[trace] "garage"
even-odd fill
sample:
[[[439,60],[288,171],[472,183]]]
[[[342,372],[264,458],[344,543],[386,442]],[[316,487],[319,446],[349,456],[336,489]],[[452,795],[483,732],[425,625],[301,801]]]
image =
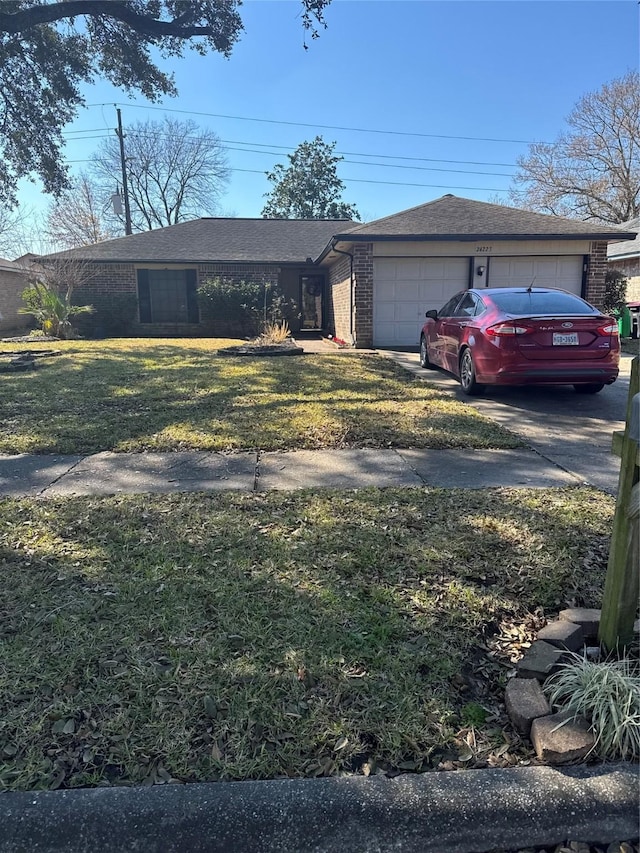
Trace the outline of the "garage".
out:
[[[426,310],[441,309],[455,293],[471,286],[481,292],[484,287],[550,287],[564,289],[600,307],[604,299],[607,242],[626,238],[634,233],[593,222],[583,222],[448,195],[368,223],[345,223],[314,262],[327,268],[327,314],[331,333],[360,347],[417,348]]]
[[[529,287],[532,283],[536,287],[550,287],[563,289],[581,296],[582,292],[584,258],[581,254],[571,256],[539,257],[492,257],[488,259],[487,287]]]
[[[450,297],[460,290],[469,287],[470,258],[417,258],[378,258],[373,261],[373,337],[375,346],[417,346],[426,311],[441,308]]]

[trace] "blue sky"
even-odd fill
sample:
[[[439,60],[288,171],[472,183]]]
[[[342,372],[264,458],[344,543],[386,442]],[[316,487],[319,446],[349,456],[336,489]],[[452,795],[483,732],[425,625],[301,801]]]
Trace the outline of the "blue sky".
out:
[[[344,200],[355,203],[364,219],[378,218],[449,193],[481,200],[506,193],[518,156],[527,152],[527,142],[555,139],[575,102],[584,94],[638,66],[638,6],[635,0],[553,0],[485,2],[481,0],[389,0],[335,0],[325,13],[328,27],[305,51],[297,1],[247,0],[241,11],[246,31],[229,60],[213,54],[203,58],[193,53],[162,67],[173,69],[180,95],[157,106],[140,97],[132,99],[104,82],[85,88],[87,106],[67,129],[67,160],[87,160],[100,140],[85,138],[114,132],[116,102],[121,105],[124,123],[150,118],[161,119],[164,112],[212,128],[229,147],[228,155],[233,176],[219,206],[226,215],[259,217],[269,185],[263,174],[301,142],[320,134],[346,156],[338,171],[346,185]],[[44,210],[49,200],[24,181],[20,200]],[[73,170],[87,165],[73,162]]]

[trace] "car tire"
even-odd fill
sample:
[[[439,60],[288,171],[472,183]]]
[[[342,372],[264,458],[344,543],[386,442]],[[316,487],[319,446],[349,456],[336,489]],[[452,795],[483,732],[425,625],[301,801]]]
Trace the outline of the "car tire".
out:
[[[422,335],[420,341],[420,349],[419,360],[420,366],[424,369],[431,369],[435,366],[430,362],[428,353],[428,349],[426,339],[424,335]]]
[[[459,377],[463,392],[470,396],[477,396],[483,394],[487,387],[477,382],[475,368],[470,348],[466,348],[461,351],[459,362]]]
[[[605,387],[603,383],[588,383],[586,384],[575,384],[574,387],[576,393],[583,394],[595,394],[601,391]]]

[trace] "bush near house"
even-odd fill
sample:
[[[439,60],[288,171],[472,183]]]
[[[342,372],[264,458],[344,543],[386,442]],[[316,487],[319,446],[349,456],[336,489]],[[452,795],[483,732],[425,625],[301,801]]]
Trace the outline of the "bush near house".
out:
[[[246,337],[259,334],[261,316],[260,307],[263,300],[264,286],[258,282],[246,281],[233,281],[226,279],[217,278],[207,280],[198,290],[198,298],[201,314],[201,321],[209,334],[216,336]]]
[[[612,314],[619,314],[626,306],[627,279],[622,271],[615,269],[610,269],[606,271],[605,286],[605,294],[602,309],[605,313]]]
[[[198,299],[201,315],[201,320],[207,334],[214,336],[241,337],[254,337],[262,333],[268,321],[272,323],[282,320],[290,321],[296,316],[297,306],[293,301],[285,298],[278,288],[263,282],[246,280],[238,281],[221,278],[214,278],[206,281],[198,290]]]
[[[93,313],[80,315],[75,318],[74,324],[82,338],[128,337],[132,334],[137,315],[137,299],[135,294],[92,294]]]

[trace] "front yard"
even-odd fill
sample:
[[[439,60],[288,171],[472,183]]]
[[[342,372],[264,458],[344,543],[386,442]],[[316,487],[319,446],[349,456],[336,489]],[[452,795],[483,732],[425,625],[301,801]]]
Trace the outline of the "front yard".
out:
[[[252,495],[185,495],[0,501],[0,789],[20,789],[325,775],[529,763],[531,754],[506,722],[501,704],[505,679],[536,620],[535,607],[554,612],[568,603],[599,605],[614,501],[591,489],[450,491],[424,489],[370,490],[341,492]],[[364,361],[357,374],[383,369]]]
[[[31,350],[63,350],[63,355],[41,360],[36,372],[0,373],[0,453],[88,453],[102,451],[134,451],[280,449],[359,447],[441,447],[500,448],[521,446],[519,439],[449,395],[415,379],[387,359],[372,356],[345,354],[276,358],[230,358],[218,356],[217,350],[236,342],[226,340],[118,339],[106,341],[77,341],[28,344]],[[26,345],[0,343],[0,353],[14,351]]]

